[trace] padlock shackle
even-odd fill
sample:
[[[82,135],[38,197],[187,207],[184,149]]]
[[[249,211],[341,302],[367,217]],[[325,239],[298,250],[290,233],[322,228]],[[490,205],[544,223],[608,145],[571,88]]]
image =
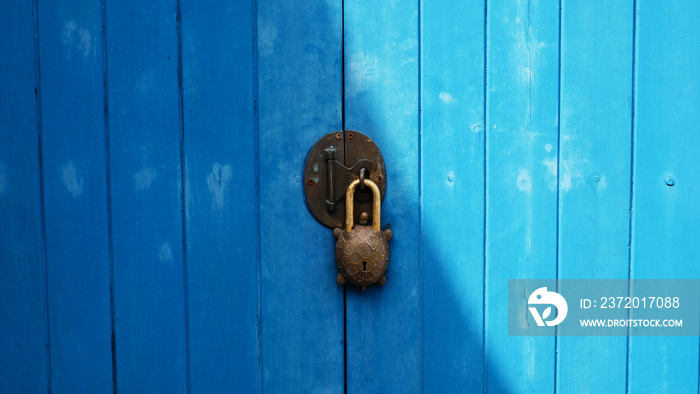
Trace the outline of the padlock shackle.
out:
[[[379,188],[374,182],[369,179],[365,179],[364,182],[372,191],[373,195],[373,201],[372,226],[375,231],[380,231],[381,225],[380,223],[381,219],[381,196]],[[346,232],[350,232],[354,226],[354,195],[355,189],[360,182],[358,178],[348,186],[346,193]]]

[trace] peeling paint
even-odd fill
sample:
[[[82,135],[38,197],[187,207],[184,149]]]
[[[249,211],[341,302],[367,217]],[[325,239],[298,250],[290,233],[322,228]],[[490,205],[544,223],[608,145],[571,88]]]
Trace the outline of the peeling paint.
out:
[[[207,184],[212,200],[212,207],[216,210],[223,210],[225,203],[225,194],[228,189],[228,185],[232,177],[232,168],[229,164],[223,165],[215,162],[212,167],[212,171],[207,176]]]
[[[347,92],[351,95],[355,95],[365,90],[380,78],[380,69],[377,57],[364,52],[353,55],[348,63],[346,79],[347,87]]]
[[[517,178],[517,187],[519,190],[528,194],[531,194],[532,190],[532,181],[527,169],[520,169]]]
[[[443,102],[447,104],[450,103],[454,100],[453,98],[449,93],[445,92],[441,92],[439,95],[439,97]]]
[[[135,190],[143,190],[148,189],[153,181],[157,176],[157,171],[153,168],[149,167],[145,167],[138,172],[133,176],[135,186]]]
[[[91,55],[96,56],[96,40],[94,40],[92,34],[88,29],[79,27],[75,21],[76,20],[71,20],[64,25],[62,40],[63,43],[68,49],[70,55],[72,48],[78,49],[82,54],[84,58],[87,58]]]
[[[83,194],[83,180],[79,179],[77,169],[73,162],[70,162],[62,167],[62,177],[64,185],[67,191],[71,194],[73,198],[77,198]]]
[[[547,170],[546,176],[545,176],[548,187],[550,191],[556,191],[557,187],[558,167],[557,160],[557,156],[547,159],[542,160],[541,164],[545,166]]]
[[[278,34],[277,27],[270,23],[265,23],[263,19],[259,27],[259,40],[258,47],[261,55],[268,56],[272,55],[274,52],[275,44]]]
[[[158,256],[161,263],[166,263],[171,262],[173,261],[173,257],[171,247],[169,243],[165,242],[160,246]]]

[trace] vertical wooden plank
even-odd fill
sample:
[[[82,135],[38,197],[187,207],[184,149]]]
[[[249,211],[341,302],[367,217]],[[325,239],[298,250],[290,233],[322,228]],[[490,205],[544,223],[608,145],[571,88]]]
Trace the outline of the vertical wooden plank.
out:
[[[700,51],[698,45],[700,38],[697,22],[700,17],[700,5],[692,0],[664,3],[639,1],[637,19],[636,115],[633,204],[632,274],[634,278],[700,278],[700,250],[697,246],[700,237],[698,197],[700,193],[700,167],[698,161],[700,134],[697,130],[700,119],[698,108],[700,101]],[[629,392],[645,391],[662,393],[698,392],[698,337],[631,337],[630,342],[629,369]]]
[[[419,33],[418,2],[403,4],[360,0],[344,3],[345,87],[345,128],[364,133],[374,140],[382,151],[387,170],[387,190],[382,209],[383,228],[390,227],[395,235],[390,242],[391,256],[386,285],[369,288],[363,292],[351,287],[347,287],[347,391],[351,393],[364,392],[415,392],[420,390],[420,345],[421,296],[419,167]]]
[[[253,2],[182,1],[183,84],[185,147],[186,232],[188,264],[189,315],[191,386],[192,393],[229,392],[259,392],[258,341],[257,219],[256,168],[256,138],[254,105],[253,12]]]
[[[48,291],[52,376],[52,391],[57,392],[90,391],[112,391],[112,369],[109,252],[106,183],[104,100],[101,5],[98,0],[88,4],[78,1],[46,1],[39,4],[39,35],[41,50],[43,149]]]
[[[558,109],[559,21],[559,5],[553,2],[492,1],[488,3],[487,22],[487,181],[485,355],[487,361],[486,390],[500,391],[499,387],[520,392],[550,392],[554,390],[555,352],[553,337],[508,337],[507,332],[507,279],[556,278]]]
[[[460,388],[467,391],[481,391],[483,386],[483,313],[484,137],[484,40],[485,2],[476,0],[458,4],[443,0],[421,1],[421,183],[422,191],[421,234],[423,273],[422,389],[427,392],[444,392]]]
[[[257,22],[259,86],[259,169],[260,189],[260,225],[263,392],[342,392],[344,384],[343,333],[343,291],[335,282],[334,243],[332,231],[317,222],[305,206],[301,176],[307,153],[316,141],[324,135],[341,128],[342,90],[341,35],[342,17],[340,0],[314,2],[287,2],[272,0],[259,0],[257,6]]]
[[[0,97],[0,323],[0,387],[9,392],[44,393],[48,391],[48,370],[47,325],[45,305],[41,198],[39,144],[37,129],[38,121],[35,97],[38,93],[35,75],[35,17],[33,5],[29,2],[13,2],[4,6],[0,18],[0,76],[2,90]]]
[[[115,312],[116,316],[116,350],[118,387],[121,392],[184,392],[187,386],[186,328],[183,277],[183,253],[181,153],[180,95],[178,87],[178,11],[176,0],[162,0],[148,3],[133,1],[108,2],[106,12],[108,66],[110,139]]]
[[[575,2],[564,1],[562,5],[561,68],[561,118],[559,228],[559,278],[570,279],[584,278],[623,279],[628,278],[628,258],[631,167],[631,113],[633,38],[633,4],[622,2],[611,3],[603,1]],[[557,390],[567,391],[574,387],[583,392],[591,392],[603,389],[613,392],[625,391],[627,337],[562,337],[558,340],[557,379]]]

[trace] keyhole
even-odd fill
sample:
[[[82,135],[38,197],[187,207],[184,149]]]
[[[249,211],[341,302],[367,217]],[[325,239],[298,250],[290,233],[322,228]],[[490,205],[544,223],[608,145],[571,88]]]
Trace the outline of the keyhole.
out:
[[[363,266],[363,271],[367,271],[367,262],[365,261],[362,262]]]

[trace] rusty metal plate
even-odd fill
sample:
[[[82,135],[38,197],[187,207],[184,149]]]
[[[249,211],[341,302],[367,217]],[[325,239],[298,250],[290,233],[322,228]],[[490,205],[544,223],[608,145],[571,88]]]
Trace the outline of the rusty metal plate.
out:
[[[360,173],[363,168],[367,170],[366,178],[376,183],[380,190],[382,201],[386,190],[386,173],[384,160],[378,147],[368,136],[356,131],[346,130],[330,133],[321,138],[311,149],[307,158],[304,171],[304,188],[307,206],[315,218],[324,225],[333,228],[345,226],[345,191],[352,181],[360,178]],[[357,190],[355,194],[355,203],[354,216],[357,223],[362,212],[372,212],[372,193],[367,187],[365,190]]]

